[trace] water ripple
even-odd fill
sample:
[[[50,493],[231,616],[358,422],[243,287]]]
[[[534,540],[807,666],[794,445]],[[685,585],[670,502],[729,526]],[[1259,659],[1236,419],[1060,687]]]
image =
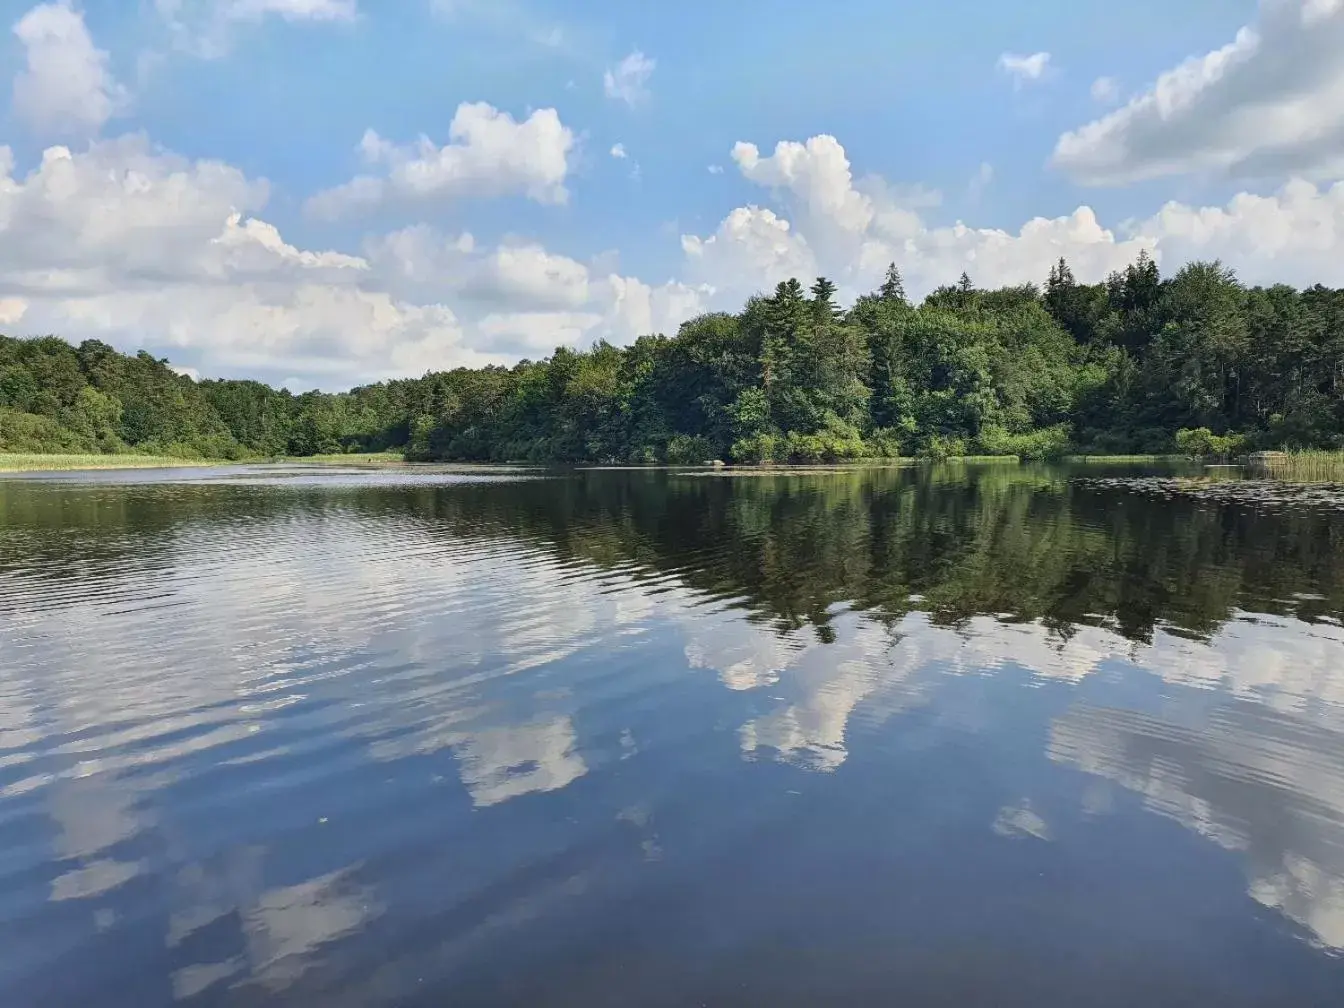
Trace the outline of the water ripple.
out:
[[[913,471],[777,481],[678,481],[640,472],[490,481],[479,473],[258,471],[0,484],[0,903],[0,984],[23,1004],[509,1004],[713,1001],[715,970],[758,993],[771,975],[839,985],[860,974],[893,998],[923,966],[958,951],[1004,990],[1026,970],[1056,970],[1072,1000],[1113,1004],[1052,956],[1109,964],[1172,947],[1202,992],[1243,990],[1298,1004],[1344,980],[1332,955],[1344,947],[1344,541],[1329,516],[1158,511],[1142,496],[1043,480],[956,479],[942,486]]]

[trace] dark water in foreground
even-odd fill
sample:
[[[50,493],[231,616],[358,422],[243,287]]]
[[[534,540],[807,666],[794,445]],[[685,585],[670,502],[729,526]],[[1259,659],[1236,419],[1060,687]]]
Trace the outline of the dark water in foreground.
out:
[[[1341,1005],[1344,988],[1344,512],[1171,499],[1070,482],[1068,472],[998,466],[732,478],[631,472],[534,479],[296,471],[149,473],[0,481],[0,1005],[147,1008],[169,1004],[247,1006]]]

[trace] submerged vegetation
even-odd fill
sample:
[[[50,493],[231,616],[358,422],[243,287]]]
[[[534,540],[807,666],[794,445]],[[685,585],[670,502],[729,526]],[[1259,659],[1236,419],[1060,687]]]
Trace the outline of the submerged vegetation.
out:
[[[1098,478],[1078,481],[1084,485],[1134,492],[1169,499],[1178,497],[1258,508],[1279,507],[1306,507],[1344,510],[1344,482],[1335,483],[1316,480],[1220,478],[1216,476],[1200,477],[1132,477]]]
[[[622,349],[602,342],[583,352],[560,348],[545,361],[434,373],[335,393],[280,391],[255,381],[193,381],[147,353],[127,357],[94,340],[74,347],[56,338],[0,341],[0,452],[140,454],[237,459],[399,450],[412,460],[699,464],[720,459],[743,463],[828,463],[859,458],[1151,454],[1226,456],[1250,450],[1344,450],[1344,290],[1244,287],[1218,263],[1194,263],[1165,281],[1147,256],[1099,285],[1079,284],[1061,259],[1045,285],[981,291],[967,275],[912,305],[894,265],[880,288],[844,311],[835,301],[836,285],[822,277],[808,290],[792,279],[734,313],[708,314],[685,323],[675,336],[649,335]]]

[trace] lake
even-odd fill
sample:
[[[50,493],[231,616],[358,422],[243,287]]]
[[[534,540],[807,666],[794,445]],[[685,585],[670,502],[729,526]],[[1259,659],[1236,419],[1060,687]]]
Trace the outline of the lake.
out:
[[[1260,503],[1103,480],[1131,470],[989,464],[743,475],[643,471],[255,468],[78,474],[0,480],[0,1002],[8,1006],[409,1006],[1340,1005],[1344,990],[1344,514],[1327,499]]]

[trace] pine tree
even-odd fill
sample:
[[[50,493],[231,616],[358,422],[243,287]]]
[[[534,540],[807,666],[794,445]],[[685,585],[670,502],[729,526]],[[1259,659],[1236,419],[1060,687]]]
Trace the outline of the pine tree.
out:
[[[837,287],[833,282],[824,277],[818,277],[811,289],[813,297],[813,303],[817,318],[823,321],[832,320],[840,314],[839,308],[835,305],[834,298]]]
[[[1066,291],[1077,285],[1074,275],[1065,258],[1061,257],[1056,265],[1052,266],[1047,285],[1047,297],[1057,291]]]
[[[1074,315],[1077,289],[1076,280],[1066,260],[1062,256],[1056,265],[1051,267],[1044,298],[1045,307],[1061,326],[1069,328]]]
[[[1139,351],[1146,347],[1161,325],[1161,304],[1163,297],[1163,285],[1157,266],[1145,249],[1140,254],[1136,262],[1127,267],[1123,274],[1113,274],[1108,284],[1112,309],[1118,312],[1121,320],[1119,342],[1132,351]]]
[[[768,392],[776,382],[788,382],[790,378],[790,358],[799,333],[800,322],[806,309],[806,301],[801,284],[795,277],[778,284],[772,297],[765,301],[765,330],[762,337],[761,356],[763,383]]]
[[[888,266],[883,283],[880,288],[880,296],[884,301],[907,303],[907,297],[901,274],[895,263],[891,262]]]

